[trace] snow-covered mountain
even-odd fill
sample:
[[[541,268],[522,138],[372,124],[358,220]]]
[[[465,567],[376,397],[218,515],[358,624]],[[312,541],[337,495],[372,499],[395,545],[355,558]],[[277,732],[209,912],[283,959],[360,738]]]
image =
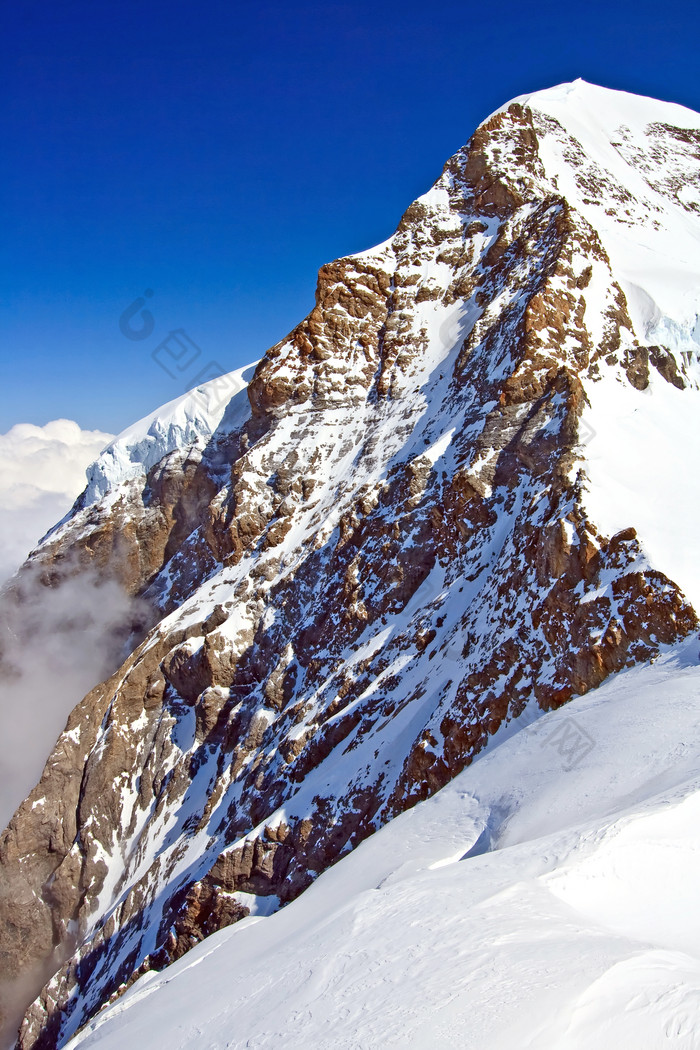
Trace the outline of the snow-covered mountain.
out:
[[[680,107],[575,82],[513,101],[484,122],[430,190],[409,207],[389,242],[321,268],[314,311],[255,366],[179,399],[117,438],[90,470],[87,492],[31,558],[54,584],[63,572],[97,567],[152,604],[155,623],[117,671],[76,706],[36,788],[18,811],[0,842],[0,946],[8,1016],[22,1002],[21,1048],[63,1046],[105,1003],[142,979],[93,1037],[120,1041],[145,997],[174,1019],[160,970],[222,927],[245,921],[179,966],[208,957],[201,977],[235,957],[239,983],[261,968],[291,1032],[323,994],[339,994],[317,1023],[320,1046],[356,987],[364,1003],[377,945],[369,926],[394,930],[415,906],[434,918],[386,971],[389,985],[441,944],[434,893],[467,895],[459,919],[472,929],[488,886],[537,909],[545,929],[554,906],[537,898],[545,870],[561,902],[554,927],[565,937],[567,908],[586,898],[586,877],[559,873],[591,856],[590,877],[611,860],[603,821],[641,810],[655,820],[651,768],[658,760],[659,793],[670,756],[689,747],[688,784],[695,768],[679,711],[694,698],[700,580],[697,533],[700,372],[700,116]],[[648,768],[632,749],[629,769],[600,771],[605,754],[625,755],[632,694],[605,678],[660,656],[693,684],[668,687],[670,736]],[[592,710],[586,805],[565,780],[551,777],[539,737]],[[219,1011],[231,1045],[276,1045],[262,1001],[243,990]],[[407,1028],[389,1018],[387,1027],[348,1026],[340,1045],[405,1045]],[[651,755],[665,725],[658,668],[646,667],[647,715]],[[310,977],[295,999],[283,998],[287,962],[272,958],[275,939]],[[596,968],[567,970],[562,948],[562,979],[579,992]],[[222,1030],[198,1020],[202,1046],[224,1045]],[[515,912],[502,905],[502,938],[516,937]],[[531,1008],[534,1033],[551,987],[542,975],[543,995]],[[498,1012],[501,993],[494,962],[494,992],[478,1008]],[[544,713],[600,687],[591,696],[520,731]],[[469,1010],[469,984],[461,983],[454,1018]],[[417,1010],[417,1046],[431,1021]],[[469,852],[468,862],[424,869]],[[280,916],[250,923],[297,898]],[[601,959],[623,958],[601,940]],[[612,1002],[630,976],[607,988]],[[376,910],[362,895],[379,887]],[[434,980],[450,980],[447,962]]]
[[[162,974],[148,974],[87,1027],[70,1047],[119,1050],[128,1045],[165,1050],[257,1047],[330,1050],[365,1047],[561,1050],[661,1050],[695,1050],[698,1044],[700,914],[695,903],[700,867],[697,827],[700,816],[700,671],[696,638],[649,665],[624,671],[584,697],[530,724],[522,716],[509,739],[493,741],[473,764],[433,797],[396,818],[318,879],[303,895],[273,916],[255,915],[210,938]]]

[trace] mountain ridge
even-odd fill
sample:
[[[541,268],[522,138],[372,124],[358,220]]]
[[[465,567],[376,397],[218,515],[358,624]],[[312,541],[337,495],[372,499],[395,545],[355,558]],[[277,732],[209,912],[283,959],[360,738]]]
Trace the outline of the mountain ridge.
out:
[[[437,794],[395,818],[321,876],[303,895],[272,917],[253,916],[207,939],[162,974],[149,973],[87,1026],[69,1047],[118,1048],[128,1040],[166,1050],[176,1041],[200,1050],[230,1046],[434,1046],[436,1041],[465,1048],[531,1046],[538,1049],[587,1050],[593,1043],[651,1050],[670,1040],[681,1050],[693,1050],[700,971],[696,954],[697,920],[693,903],[697,878],[698,700],[700,696],[697,637],[648,664],[622,672],[571,704],[531,721],[521,716],[506,739],[493,738],[474,762]]]
[[[652,437],[697,398],[700,348],[694,337],[700,309],[690,278],[700,267],[700,116],[689,129],[645,117],[645,100],[616,99],[620,133],[602,158],[589,101],[602,90],[577,82],[496,110],[447,164],[437,184],[408,208],[391,240],[321,267],[314,310],[260,361],[247,387],[249,409],[242,405],[243,371],[229,424],[206,423],[179,398],[184,425],[153,417],[110,445],[81,502],[33,555],[33,563],[60,575],[61,564],[96,566],[154,605],[157,622],[109,681],[99,685],[74,711],[38,786],[15,815],[0,843],[1,906],[13,901],[13,921],[0,946],[6,972],[19,974],[40,963],[57,970],[26,1011],[19,1047],[61,1046],[113,995],[140,975],[178,958],[203,937],[249,913],[253,898],[285,904],[378,827],[451,781],[501,728],[534,704],[546,711],[598,686],[612,673],[654,657],[698,629],[698,616],[676,580],[650,561],[634,518],[606,531],[587,510],[598,492],[615,488],[615,449],[596,449],[581,421],[584,411],[598,424],[632,399]],[[551,115],[563,102],[576,134]],[[682,520],[694,520],[696,487],[693,491]],[[596,513],[613,521],[606,499],[599,498]],[[654,102],[653,115],[677,111]]]

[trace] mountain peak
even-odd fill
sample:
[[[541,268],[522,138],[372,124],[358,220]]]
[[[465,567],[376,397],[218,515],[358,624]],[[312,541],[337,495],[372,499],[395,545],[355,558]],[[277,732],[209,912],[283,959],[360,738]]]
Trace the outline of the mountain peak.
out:
[[[438,791],[477,757],[496,735],[597,688],[613,673],[655,657],[697,630],[700,578],[696,531],[700,481],[682,476],[685,452],[700,459],[697,417],[700,388],[700,116],[674,123],[677,108],[578,82],[515,99],[483,124],[430,190],[407,209],[393,237],[378,248],[321,267],[314,309],[248,373],[235,373],[231,402],[193,413],[188,398],[121,435],[93,474],[91,491],[32,558],[54,582],[63,566],[100,566],[152,605],[157,622],[114,675],[77,705],[37,788],[17,812],[0,845],[1,907],[12,909],[12,922],[0,922],[0,951],[18,974],[43,972],[48,954],[56,971],[25,1012],[21,1050],[60,1045],[127,984],[178,959],[203,937],[250,914],[266,914],[302,894],[316,876],[401,812]]]
[[[573,81],[559,84],[515,97],[495,112],[504,112],[514,103],[564,118],[566,114],[581,114],[597,129],[613,129],[620,124],[636,124],[662,121],[680,128],[700,128],[700,115],[682,105],[599,85],[578,78]]]

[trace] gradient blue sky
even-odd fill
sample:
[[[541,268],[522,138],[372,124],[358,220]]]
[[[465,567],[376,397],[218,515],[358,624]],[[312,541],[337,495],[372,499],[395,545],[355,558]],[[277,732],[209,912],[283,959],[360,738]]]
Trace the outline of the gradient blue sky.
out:
[[[20,420],[40,424],[57,417],[72,417],[84,427],[115,431],[181,392],[184,383],[161,372],[150,353],[172,329],[181,328],[202,348],[201,365],[213,360],[230,370],[259,356],[313,306],[316,271],[323,262],[380,242],[392,233],[405,207],[437,178],[447,157],[464,143],[481,120],[512,96],[580,77],[598,83],[700,107],[697,6],[688,2],[534,3],[305,3],[129,0],[94,2],[23,0],[4,6],[0,56],[0,391],[0,432]],[[149,340],[128,340],[119,332],[119,316],[148,287],[155,327]]]

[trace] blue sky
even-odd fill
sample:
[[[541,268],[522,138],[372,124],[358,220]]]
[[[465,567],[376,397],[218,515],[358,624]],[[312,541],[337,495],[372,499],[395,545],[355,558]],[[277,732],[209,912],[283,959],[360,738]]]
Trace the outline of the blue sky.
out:
[[[74,418],[83,427],[116,431],[181,391],[197,368],[175,380],[158,367],[151,354],[171,330],[180,329],[202,350],[197,363],[232,369],[259,356],[312,307],[316,273],[321,263],[379,242],[392,233],[404,209],[437,178],[447,157],[464,143],[481,119],[512,96],[576,78],[672,100],[700,110],[700,80],[697,74],[698,13],[690,2],[474,4],[397,2],[305,3],[129,0],[94,2],[24,0],[4,8],[0,51],[0,432],[19,421],[41,424],[56,417]],[[153,326],[147,339],[126,339],[119,327],[120,315],[148,288]]]

